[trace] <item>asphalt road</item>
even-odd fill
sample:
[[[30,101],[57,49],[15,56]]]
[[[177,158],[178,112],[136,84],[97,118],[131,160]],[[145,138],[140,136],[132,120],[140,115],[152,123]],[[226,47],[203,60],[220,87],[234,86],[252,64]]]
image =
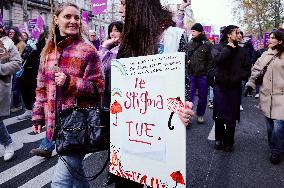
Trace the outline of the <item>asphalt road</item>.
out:
[[[264,117],[256,107],[257,101],[252,98],[244,98],[243,103],[244,110],[241,114],[241,122],[237,125],[235,139],[235,150],[231,153],[226,153],[222,151],[217,151],[213,149],[214,145],[214,131],[212,131],[213,124],[212,117],[212,110],[208,108],[205,116],[206,123],[202,125],[197,124],[195,119],[192,125],[187,131],[187,187],[215,187],[219,188],[228,187],[250,187],[265,188],[284,187],[284,161],[279,165],[272,165],[269,161],[269,152],[264,121]],[[3,157],[3,147],[0,145],[0,187],[25,187],[29,188],[34,187],[50,187],[51,180],[54,166],[58,159],[55,152],[53,157],[47,161],[42,158],[30,155],[29,152],[32,148],[39,147],[40,139],[44,137],[44,133],[37,135],[33,134],[31,128],[31,121],[27,120],[20,122],[12,118],[4,121],[8,129],[14,140],[16,149],[16,158],[10,162],[4,162]],[[94,175],[100,170],[107,156],[107,152],[103,152],[87,156],[84,163],[87,175]],[[106,171],[94,181],[91,182],[91,187],[98,188],[104,187],[103,184],[106,180]],[[12,117],[18,115],[12,113]],[[108,187],[109,188],[113,187],[113,185]]]

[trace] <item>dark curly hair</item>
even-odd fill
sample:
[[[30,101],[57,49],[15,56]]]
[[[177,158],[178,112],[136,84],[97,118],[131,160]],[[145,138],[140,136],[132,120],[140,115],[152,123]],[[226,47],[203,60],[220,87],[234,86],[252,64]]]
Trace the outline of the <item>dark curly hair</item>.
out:
[[[10,30],[13,30],[15,33],[14,38],[13,36],[12,40],[16,46],[21,40],[22,42],[22,35],[18,28],[19,27],[11,26],[8,31],[9,34]]]
[[[284,51],[284,32],[283,32],[279,30],[274,30],[276,31],[272,31],[269,35],[269,36],[273,34],[276,40],[277,39],[278,41],[282,41],[282,43],[275,45],[277,46],[272,47],[273,51],[274,50],[276,49],[278,53],[276,54],[279,58]]]
[[[122,38],[122,43],[119,50],[118,54],[118,58],[126,56],[134,56],[132,57],[140,56],[149,55],[157,53],[157,45],[160,36],[164,30],[171,26],[175,26],[175,22],[172,19],[172,13],[161,5],[160,0],[125,0],[125,21],[124,30]]]

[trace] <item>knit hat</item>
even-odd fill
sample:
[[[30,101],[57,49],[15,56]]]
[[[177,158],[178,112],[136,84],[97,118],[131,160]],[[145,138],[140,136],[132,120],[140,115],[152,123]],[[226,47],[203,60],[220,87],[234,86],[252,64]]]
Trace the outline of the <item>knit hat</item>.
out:
[[[203,31],[203,26],[199,23],[195,23],[191,28],[191,30],[194,30],[199,32],[203,32],[204,30]]]

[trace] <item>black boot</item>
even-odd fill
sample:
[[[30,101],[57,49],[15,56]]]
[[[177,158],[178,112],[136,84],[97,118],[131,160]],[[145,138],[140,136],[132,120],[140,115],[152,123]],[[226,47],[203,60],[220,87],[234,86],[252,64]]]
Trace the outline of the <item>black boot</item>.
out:
[[[218,150],[222,150],[224,147],[223,143],[221,142],[223,141],[216,140],[215,142],[214,149]]]
[[[279,164],[280,162],[280,155],[279,154],[271,153],[270,158],[270,162],[273,164]]]
[[[114,183],[115,182],[115,178],[116,178],[114,174],[113,176],[113,174],[108,172],[107,179],[107,180],[104,184],[104,186],[108,186]]]
[[[233,152],[234,150],[234,149],[233,145],[228,145],[224,146],[224,149],[222,149],[226,152]]]

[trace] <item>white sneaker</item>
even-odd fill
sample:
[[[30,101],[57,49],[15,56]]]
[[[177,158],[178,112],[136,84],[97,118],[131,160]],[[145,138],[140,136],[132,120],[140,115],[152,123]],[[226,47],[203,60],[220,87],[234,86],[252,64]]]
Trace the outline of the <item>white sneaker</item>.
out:
[[[202,116],[198,116],[197,119],[197,123],[202,124],[205,122],[204,117]]]
[[[244,110],[241,104],[240,106],[240,111],[243,111]]]
[[[6,146],[5,145],[4,157],[4,161],[8,161],[12,159],[14,155],[14,150],[13,143],[10,144]]]
[[[24,113],[18,116],[17,117],[18,120],[31,119],[32,117],[32,110],[26,110]]]
[[[255,95],[255,99],[258,99],[259,98],[259,94],[258,93]]]

